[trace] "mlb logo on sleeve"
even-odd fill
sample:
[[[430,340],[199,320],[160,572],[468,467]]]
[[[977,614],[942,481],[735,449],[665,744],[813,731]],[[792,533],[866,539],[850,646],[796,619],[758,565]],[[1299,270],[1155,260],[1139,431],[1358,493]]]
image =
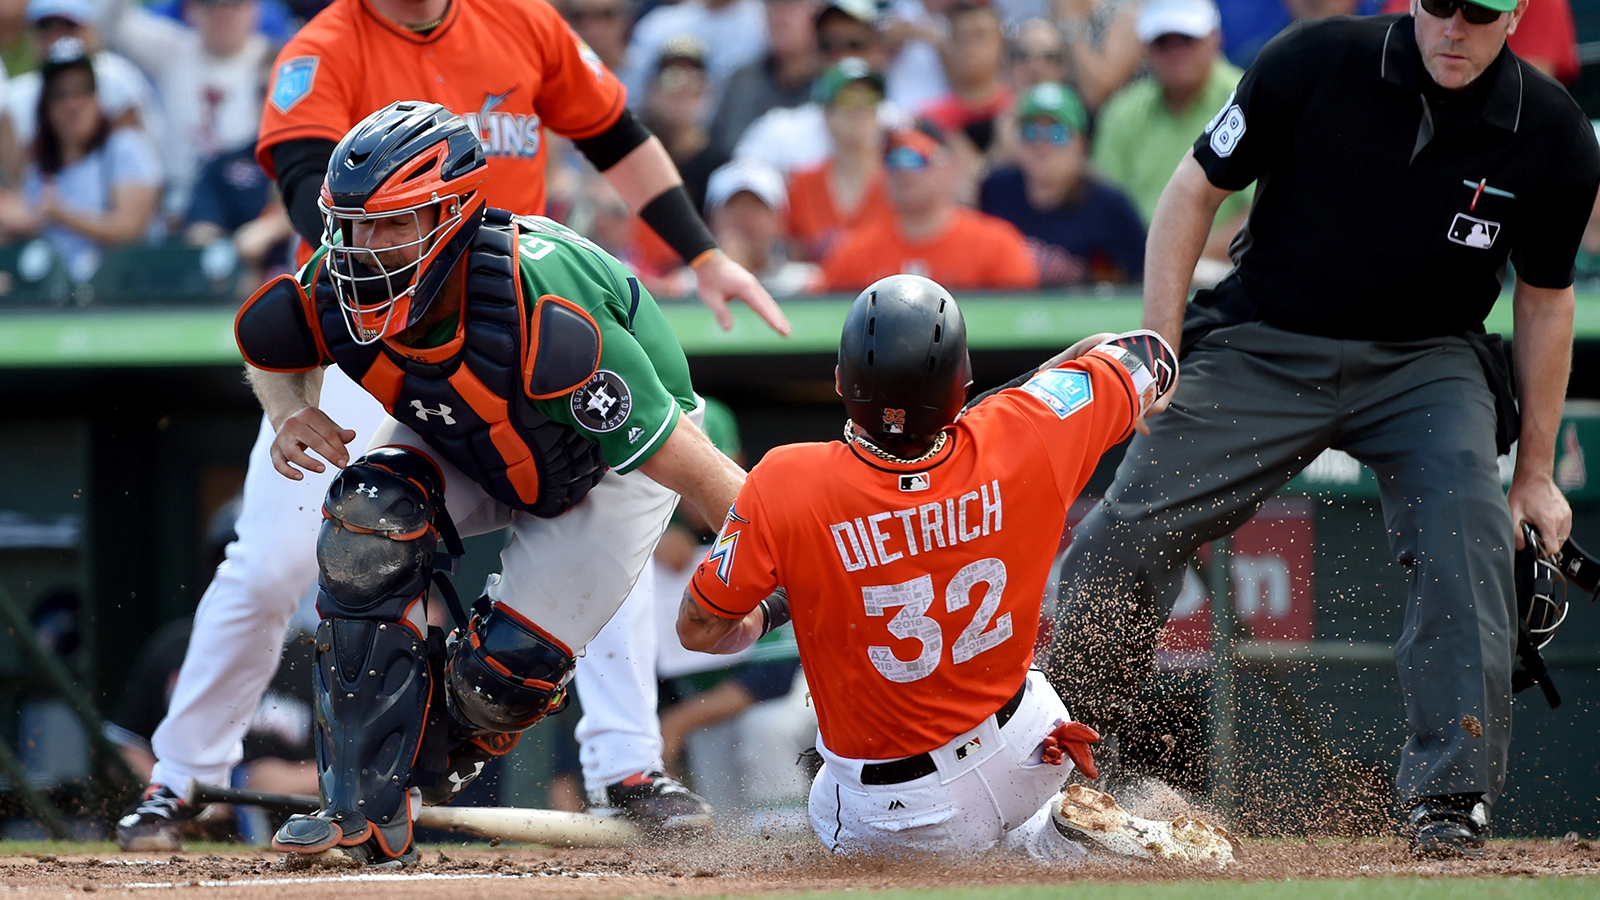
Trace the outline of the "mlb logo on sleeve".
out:
[[[1038,374],[1022,386],[1022,390],[1036,397],[1062,419],[1090,404],[1093,400],[1091,383],[1088,373],[1074,370],[1054,369]]]
[[[286,114],[311,92],[320,57],[308,56],[294,58],[283,62],[278,68],[269,98],[272,105],[281,113]]]
[[[1447,235],[1450,241],[1477,249],[1491,249],[1501,227],[1500,223],[1481,219],[1458,213],[1452,222]]]

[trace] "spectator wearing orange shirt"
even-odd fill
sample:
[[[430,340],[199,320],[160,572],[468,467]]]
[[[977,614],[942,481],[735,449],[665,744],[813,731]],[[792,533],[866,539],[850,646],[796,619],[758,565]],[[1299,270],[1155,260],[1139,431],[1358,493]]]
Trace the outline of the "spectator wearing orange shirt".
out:
[[[907,273],[932,278],[953,291],[996,289],[1032,289],[1039,285],[1038,271],[1022,234],[1010,223],[958,205],[954,198],[955,182],[950,152],[941,142],[923,131],[907,129],[891,132],[886,139],[885,169],[893,216],[891,227],[865,226],[853,230],[823,262],[823,283],[828,290],[851,292],[890,274]]]
[[[885,81],[883,74],[858,58],[851,57],[832,65],[817,81],[813,98],[824,109],[824,120],[834,148],[832,156],[819,166],[797,171],[790,176],[787,230],[797,256],[806,261],[820,261],[844,233],[869,221],[891,215],[883,172],[882,132],[876,109],[884,97]]]

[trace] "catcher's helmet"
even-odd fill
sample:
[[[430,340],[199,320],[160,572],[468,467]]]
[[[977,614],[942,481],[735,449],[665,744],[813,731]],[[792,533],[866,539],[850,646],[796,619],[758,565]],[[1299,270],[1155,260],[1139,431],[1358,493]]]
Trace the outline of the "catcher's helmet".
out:
[[[850,418],[874,439],[925,444],[956,419],[972,381],[964,321],[954,299],[942,286],[924,277],[902,274],[880,279],[855,299],[844,324],[838,359],[839,390]]]
[[[482,222],[487,163],[480,139],[463,120],[435,102],[399,101],[373,113],[353,128],[335,147],[318,202],[326,220],[324,242],[330,245],[328,269],[351,336],[357,343],[368,344],[401,331],[419,321]],[[398,246],[372,249],[351,246],[355,223],[408,215],[417,223],[417,239]],[[379,251],[418,248],[417,261],[391,268],[379,261]],[[437,223],[424,234],[416,213],[436,205]]]

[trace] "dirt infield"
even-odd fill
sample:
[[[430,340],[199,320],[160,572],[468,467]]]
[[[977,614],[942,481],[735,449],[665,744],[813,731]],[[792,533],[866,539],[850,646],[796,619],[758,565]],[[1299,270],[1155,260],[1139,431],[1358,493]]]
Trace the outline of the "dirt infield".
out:
[[[529,896],[530,889],[551,900],[636,897],[699,897],[827,890],[977,886],[1063,883],[1067,881],[1150,882],[1423,876],[1600,876],[1600,847],[1585,841],[1511,841],[1494,843],[1482,860],[1423,863],[1410,858],[1400,839],[1241,842],[1238,862],[1224,871],[1195,864],[1163,864],[1102,860],[1068,871],[1052,871],[1001,857],[958,864],[855,862],[829,857],[810,837],[755,837],[706,842],[689,847],[600,850],[488,849],[428,848],[417,867],[400,873],[358,873],[327,869],[290,871],[268,850],[224,855],[0,856],[0,893],[40,896],[115,891],[124,896],[179,891],[186,897],[246,895],[267,900],[328,897],[336,880],[340,897],[419,898],[470,892],[474,900]]]

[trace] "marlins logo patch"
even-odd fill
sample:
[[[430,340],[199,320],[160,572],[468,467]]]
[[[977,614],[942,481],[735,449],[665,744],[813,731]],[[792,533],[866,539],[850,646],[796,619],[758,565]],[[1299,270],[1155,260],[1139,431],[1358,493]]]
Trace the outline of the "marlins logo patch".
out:
[[[1022,390],[1036,397],[1052,410],[1059,418],[1064,419],[1093,401],[1091,380],[1087,373],[1075,370],[1053,369],[1038,374],[1022,386]]]
[[[295,106],[311,93],[320,58],[315,56],[292,58],[279,65],[268,100],[281,113],[286,114]]]
[[[625,381],[613,371],[601,369],[586,384],[571,394],[570,409],[576,420],[588,430],[598,433],[604,433],[616,430],[627,420],[632,408],[632,398]]]

